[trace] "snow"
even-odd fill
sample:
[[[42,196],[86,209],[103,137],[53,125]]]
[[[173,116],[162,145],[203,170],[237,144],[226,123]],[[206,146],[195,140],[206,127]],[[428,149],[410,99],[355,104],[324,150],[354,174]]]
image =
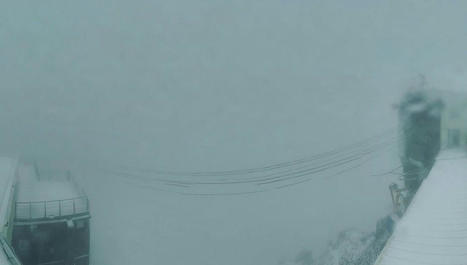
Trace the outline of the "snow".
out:
[[[310,250],[303,250],[292,260],[281,263],[279,265],[352,265],[356,264],[361,265],[362,258],[368,250],[374,243],[376,238],[374,233],[363,232],[356,229],[347,229],[341,232],[340,232],[336,239],[330,242],[325,250],[315,261]]]
[[[467,201],[467,158],[462,151],[442,151],[427,179],[423,183],[414,198],[406,213],[396,226],[394,233],[375,264],[379,265],[431,264],[467,264],[467,255],[465,250],[467,246]]]
[[[78,213],[83,213],[88,212],[88,204],[87,199],[72,179],[65,177],[62,178],[52,177],[37,176],[35,169],[32,165],[22,164],[18,168],[18,184],[16,211],[16,218],[20,219],[39,218],[54,218],[58,216],[71,215]]]
[[[414,104],[410,105],[407,109],[410,113],[418,113],[423,111],[427,109],[427,105],[423,102],[422,103]]]
[[[19,177],[18,202],[47,201],[69,199],[78,197],[82,195],[72,182],[67,179],[42,179],[37,176],[32,165],[19,165]]]
[[[339,265],[345,263],[346,261],[349,263],[352,261],[357,260],[370,245],[374,239],[374,234],[370,234],[359,231],[353,229],[349,229],[340,233],[336,241],[332,242],[328,248],[320,257],[316,265]]]

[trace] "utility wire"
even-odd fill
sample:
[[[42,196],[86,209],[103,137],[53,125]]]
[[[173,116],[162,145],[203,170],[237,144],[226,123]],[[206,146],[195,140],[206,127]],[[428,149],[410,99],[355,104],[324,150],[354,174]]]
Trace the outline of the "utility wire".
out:
[[[401,141],[400,135],[408,131],[399,132],[395,137],[390,137],[388,129],[385,133],[377,135],[347,146],[312,156],[306,159],[301,159],[287,162],[277,163],[269,166],[246,169],[222,171],[197,171],[193,172],[175,171],[164,171],[156,170],[132,172],[109,170],[105,170],[110,174],[115,175],[124,179],[128,182],[134,184],[147,188],[172,192],[172,190],[166,190],[158,188],[152,185],[141,185],[141,181],[146,181],[158,183],[171,187],[184,190],[173,191],[179,194],[197,196],[225,196],[232,195],[251,194],[286,188],[297,185],[312,180],[314,175],[333,170],[339,170],[338,172],[327,176],[335,176],[344,174],[363,165],[373,158],[372,154],[388,148],[392,148],[396,144]],[[257,187],[264,187],[264,188],[245,191],[243,186],[243,190],[232,192],[220,192],[211,193],[192,191],[188,190],[195,187],[203,187],[211,185],[244,185],[246,184],[253,184]],[[193,179],[190,177],[219,177],[213,180],[199,180]],[[157,175],[162,175],[171,176],[171,178],[162,178]],[[393,169],[391,173],[401,167]],[[261,173],[267,173],[269,174],[258,175]],[[152,173],[149,177],[147,173]],[[143,175],[141,172],[147,172]]]
[[[383,132],[352,144],[346,146],[333,149],[333,150],[310,156],[310,157],[284,162],[277,163],[267,166],[243,169],[230,170],[218,171],[181,171],[165,170],[151,169],[139,170],[140,173],[150,173],[159,175],[176,176],[180,176],[207,177],[211,176],[215,177],[239,175],[251,174],[258,173],[266,171],[270,171],[286,167],[294,166],[305,163],[321,159],[337,154],[341,152],[350,150],[364,146],[370,144],[383,138],[393,133],[395,129],[394,128],[388,129]]]
[[[364,156],[377,151],[382,147],[383,147],[388,143],[384,143],[362,150],[357,150],[360,152],[354,152],[347,154],[343,154],[346,156],[331,157],[317,165],[308,166],[303,168],[294,168],[283,171],[252,178],[248,179],[234,180],[221,180],[207,181],[185,180],[178,180],[146,176],[133,173],[109,171],[113,174],[137,178],[148,181],[160,182],[175,185],[224,185],[239,184],[256,183],[262,185],[276,182],[319,172],[349,163],[360,159]]]
[[[220,196],[227,196],[244,195],[260,193],[281,189],[297,185],[304,182],[311,180],[311,177],[296,183],[290,183],[287,185],[283,185],[276,187],[259,189],[246,191],[228,192],[217,192],[213,193],[205,192],[200,192],[178,191],[174,191],[175,193],[183,195],[198,196],[206,197],[207,196],[211,197]],[[128,175],[122,175],[122,177],[126,179],[128,183],[149,189],[159,190],[169,192],[173,192],[170,190],[164,190],[160,188],[154,187],[153,185],[141,184],[140,182],[136,183],[134,176]],[[362,162],[340,171],[333,175],[334,176],[340,175],[345,173],[364,164],[367,161],[362,161]],[[309,172],[303,175],[312,175],[318,172]],[[170,184],[165,183],[166,186]],[[300,176],[294,176],[297,177],[302,177]]]

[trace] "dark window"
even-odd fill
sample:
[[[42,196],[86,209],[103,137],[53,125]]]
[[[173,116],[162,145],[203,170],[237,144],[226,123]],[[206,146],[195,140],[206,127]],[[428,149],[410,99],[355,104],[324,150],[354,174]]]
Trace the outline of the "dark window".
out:
[[[68,253],[67,247],[68,239],[68,229],[65,222],[58,222],[60,223],[42,224],[31,226],[18,226],[14,228],[13,245],[17,251],[20,259],[24,265],[47,264],[60,264],[66,261]]]

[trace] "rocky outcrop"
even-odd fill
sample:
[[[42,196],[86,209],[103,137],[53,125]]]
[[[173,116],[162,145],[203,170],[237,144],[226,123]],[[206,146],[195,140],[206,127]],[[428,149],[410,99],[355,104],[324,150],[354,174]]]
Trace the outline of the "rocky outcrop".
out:
[[[330,242],[324,252],[320,255],[318,259],[314,260],[311,251],[305,250],[299,253],[294,260],[284,263],[280,263],[283,265],[373,265],[379,255],[384,247],[387,241],[392,234],[395,222],[393,216],[387,216],[377,221],[376,232],[367,233],[359,231],[355,229],[350,229],[340,232],[338,236],[334,241]]]

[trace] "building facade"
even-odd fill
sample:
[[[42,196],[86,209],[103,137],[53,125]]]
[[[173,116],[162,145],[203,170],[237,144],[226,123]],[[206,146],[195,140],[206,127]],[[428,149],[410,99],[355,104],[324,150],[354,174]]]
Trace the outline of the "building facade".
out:
[[[445,107],[442,113],[441,126],[441,144],[443,148],[467,148],[467,93],[451,92],[443,91],[445,92],[440,92],[442,98],[445,105]]]

